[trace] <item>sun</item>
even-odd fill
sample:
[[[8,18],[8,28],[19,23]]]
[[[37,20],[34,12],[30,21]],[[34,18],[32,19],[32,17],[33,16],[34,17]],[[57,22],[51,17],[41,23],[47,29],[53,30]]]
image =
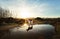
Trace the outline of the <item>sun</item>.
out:
[[[23,18],[27,18],[31,16],[29,8],[24,7],[24,8],[21,9],[21,17]]]
[[[27,7],[20,7],[22,8],[18,9],[17,13],[17,17],[20,18],[28,18],[32,16],[31,9]]]
[[[25,12],[23,13],[21,13],[21,18],[29,18],[30,16],[30,14]]]

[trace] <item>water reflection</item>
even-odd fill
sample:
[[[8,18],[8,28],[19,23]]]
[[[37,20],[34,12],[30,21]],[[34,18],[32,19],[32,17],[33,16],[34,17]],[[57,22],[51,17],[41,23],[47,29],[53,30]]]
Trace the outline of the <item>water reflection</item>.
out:
[[[10,34],[5,36],[4,39],[6,38],[7,39],[10,38],[10,39],[38,39],[41,36],[44,35],[47,38],[49,37],[51,39],[51,37],[53,34],[55,29],[52,25],[49,25],[49,24],[40,24],[40,25],[33,25],[33,28],[27,32],[26,29],[28,29],[28,25],[27,24],[25,24],[22,26],[21,27],[15,27],[15,28],[9,30],[10,31]],[[7,37],[9,37],[7,38]]]
[[[10,32],[25,32],[28,27],[27,23],[26,25],[25,23],[24,25],[20,27],[16,27],[12,29],[10,29]]]

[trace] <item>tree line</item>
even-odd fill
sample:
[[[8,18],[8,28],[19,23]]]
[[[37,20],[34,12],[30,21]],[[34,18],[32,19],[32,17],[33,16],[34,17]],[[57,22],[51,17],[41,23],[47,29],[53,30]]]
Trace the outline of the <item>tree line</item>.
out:
[[[0,7],[0,18],[2,18],[11,17],[11,13],[10,13],[9,9],[7,9]]]

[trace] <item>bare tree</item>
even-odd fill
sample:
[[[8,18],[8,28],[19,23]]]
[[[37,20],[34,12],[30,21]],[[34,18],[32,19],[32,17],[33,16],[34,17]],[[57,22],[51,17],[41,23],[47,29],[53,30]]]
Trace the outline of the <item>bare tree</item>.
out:
[[[8,17],[12,16],[11,15],[10,11],[8,9],[4,9],[0,7],[0,17],[5,17],[3,18]]]

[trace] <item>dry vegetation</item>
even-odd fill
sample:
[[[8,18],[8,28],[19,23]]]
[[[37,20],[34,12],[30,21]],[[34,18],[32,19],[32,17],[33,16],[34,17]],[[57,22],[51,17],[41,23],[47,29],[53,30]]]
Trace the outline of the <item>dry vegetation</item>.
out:
[[[0,9],[0,37],[1,35],[1,30],[5,30],[9,31],[7,30],[14,27],[18,27],[14,25],[23,25],[25,23],[25,19],[22,19],[12,18],[12,15],[9,10],[5,9],[4,10],[1,6]],[[56,34],[54,35],[54,39],[60,39],[60,18],[42,18],[39,17],[35,18],[30,19],[32,18],[29,19],[33,20],[34,24],[50,24],[54,26],[55,28]],[[8,28],[8,26],[9,26],[9,27]],[[1,27],[2,27],[2,28],[1,29]]]
[[[34,24],[50,24],[54,26],[55,28],[56,33],[55,34],[53,38],[56,39],[60,39],[60,18],[42,18],[36,17],[38,18],[34,18],[30,19],[33,20]],[[0,29],[1,27],[1,26],[10,25],[15,25],[15,24],[22,25],[25,23],[25,19],[19,19],[10,17],[8,18],[0,18]],[[14,26],[16,27],[18,26]]]

